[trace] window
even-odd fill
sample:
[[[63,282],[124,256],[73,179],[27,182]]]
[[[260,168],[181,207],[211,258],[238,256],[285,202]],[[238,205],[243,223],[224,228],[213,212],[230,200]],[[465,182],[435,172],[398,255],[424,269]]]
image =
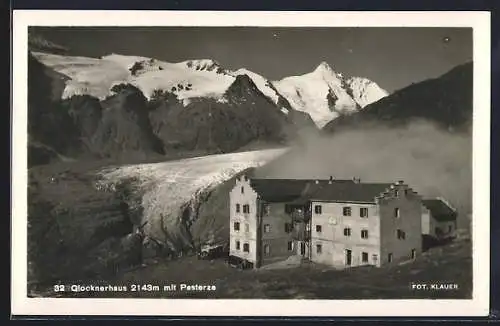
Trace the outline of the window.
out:
[[[317,233],[321,233],[322,231],[322,226],[320,225],[316,225],[316,231]]]
[[[285,233],[290,233],[293,229],[293,227],[291,223],[285,223]]]
[[[236,212],[239,213],[240,213],[240,204],[236,204]]]
[[[244,243],[243,246],[243,251],[245,252],[249,252],[249,244],[248,243]]]
[[[264,233],[269,233],[270,231],[270,224],[265,224],[264,227]]]
[[[242,185],[241,190],[242,195],[244,192],[244,187]]]
[[[343,216],[351,216],[351,207],[343,207]]]
[[[397,189],[395,192],[395,197],[399,197],[399,192]]]
[[[360,217],[368,217],[368,208],[364,207],[360,208]]]
[[[366,239],[368,238],[368,230],[361,230],[361,238]]]
[[[397,231],[397,238],[401,240],[404,240],[406,235],[405,232],[399,229]]]
[[[235,246],[236,250],[240,250],[240,241],[236,241]]]
[[[247,223],[245,223],[245,232],[249,232],[249,224]]]
[[[412,249],[411,252],[411,259],[415,259],[416,257],[416,249]]]
[[[318,214],[322,214],[322,206],[320,205],[315,205],[315,213]]]
[[[388,255],[388,262],[391,263],[393,259],[393,255],[394,254],[390,253]]]
[[[372,256],[372,260],[374,264],[377,264],[378,259],[378,255],[377,254],[373,254]]]
[[[453,227],[454,226],[450,225],[448,227],[448,232],[451,233],[453,229]]]
[[[288,251],[292,251],[293,249],[293,241],[288,241],[287,246]]]
[[[244,176],[244,180],[247,181],[248,181],[248,177],[246,176]]]
[[[233,229],[234,227],[234,231],[239,231],[240,229],[240,223],[238,222],[234,222]]]
[[[263,207],[263,211],[264,215],[269,215],[270,211],[270,206],[268,204],[264,204]]]
[[[250,213],[250,208],[248,204],[244,204],[246,205],[243,205],[243,213]]]
[[[265,244],[264,247],[264,253],[265,255],[269,255],[270,253],[270,246],[269,244]]]
[[[405,196],[409,195],[408,194],[408,189],[405,189],[404,192]]]
[[[322,244],[317,244],[316,247],[316,252],[319,254],[323,253],[322,252]]]
[[[349,228],[344,228],[344,236],[351,236],[351,229]]]
[[[394,208],[394,217],[399,218],[400,216],[400,209],[398,208]]]
[[[362,252],[362,262],[364,263],[368,263],[368,253],[366,252]]]

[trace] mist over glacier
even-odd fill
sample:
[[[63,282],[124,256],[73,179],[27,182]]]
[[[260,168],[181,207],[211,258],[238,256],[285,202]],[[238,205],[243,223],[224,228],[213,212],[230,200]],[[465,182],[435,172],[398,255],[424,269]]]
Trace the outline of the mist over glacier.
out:
[[[341,131],[332,135],[306,135],[299,141],[283,156],[256,170],[256,176],[278,178],[319,178],[324,179],[330,176],[340,179],[360,178],[362,182],[392,182],[403,180],[425,197],[442,196],[449,201],[465,216],[472,212],[472,133],[470,128],[467,132],[451,132],[438,127],[434,124],[425,120],[415,120],[406,125],[398,126],[387,126],[382,123],[365,123],[353,129]],[[459,223],[467,223],[467,219],[460,219]]]

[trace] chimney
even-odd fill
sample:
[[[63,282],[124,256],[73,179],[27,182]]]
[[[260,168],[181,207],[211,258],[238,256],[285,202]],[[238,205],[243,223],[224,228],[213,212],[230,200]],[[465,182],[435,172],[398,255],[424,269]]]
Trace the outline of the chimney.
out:
[[[360,180],[360,178],[353,177],[353,179],[352,179],[354,183],[360,183],[361,178]]]
[[[329,184],[333,184],[332,183],[334,179],[333,175],[332,177],[331,175],[329,178]]]

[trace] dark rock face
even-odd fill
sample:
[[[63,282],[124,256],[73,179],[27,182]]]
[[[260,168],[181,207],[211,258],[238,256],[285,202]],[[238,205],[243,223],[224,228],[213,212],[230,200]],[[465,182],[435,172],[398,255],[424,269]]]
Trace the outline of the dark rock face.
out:
[[[28,260],[30,264],[30,274],[28,280],[29,284],[45,284],[63,280],[73,280],[91,278],[97,275],[110,275],[118,270],[139,264],[141,259],[142,240],[133,231],[133,224],[126,205],[117,193],[95,189],[93,174],[40,166],[30,169],[28,193]]]
[[[425,81],[411,85],[367,106],[362,110],[348,116],[342,116],[327,124],[322,130],[331,132],[346,128],[351,128],[363,122],[382,122],[398,126],[412,121],[416,119],[425,119],[435,123],[445,129],[464,130],[470,127],[472,122],[472,118],[473,66],[471,62],[457,67],[438,78]]]
[[[100,123],[93,136],[92,141],[94,151],[98,151],[103,156],[114,157],[124,155],[128,153],[137,153],[146,155],[150,153],[164,154],[163,145],[161,141],[153,134],[148,115],[147,101],[143,94],[136,88],[130,85],[124,85],[120,87],[116,87],[116,94],[109,97],[101,103],[104,109]]]
[[[89,142],[92,137],[97,130],[101,119],[103,110],[98,99],[87,95],[77,95],[79,96],[74,96],[69,99],[62,102],[64,108],[72,118],[74,124],[80,129],[80,138],[87,146],[87,150],[91,151],[91,145]]]
[[[151,109],[150,117],[154,133],[165,143],[166,151],[185,150],[205,151],[209,153],[218,152],[230,152],[242,147],[253,141],[263,141],[278,144],[283,143],[293,138],[299,129],[308,126],[314,126],[312,120],[306,118],[305,114],[293,112],[289,117],[282,113],[277,106],[261,93],[250,78],[245,75],[239,75],[226,92],[223,101],[212,99],[202,98],[193,100],[185,107],[178,101],[173,94],[168,94],[159,101],[155,100],[157,104]]]

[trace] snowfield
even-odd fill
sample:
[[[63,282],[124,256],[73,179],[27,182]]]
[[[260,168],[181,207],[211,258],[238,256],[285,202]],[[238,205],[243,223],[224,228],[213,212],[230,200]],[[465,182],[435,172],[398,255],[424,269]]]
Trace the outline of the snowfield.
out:
[[[232,71],[224,68],[216,61],[209,59],[190,60],[176,63],[167,62],[145,57],[113,54],[97,58],[58,55],[39,52],[31,52],[39,61],[58,72],[69,77],[62,98],[68,98],[74,95],[88,94],[102,100],[112,94],[111,89],[115,84],[126,83],[137,86],[149,100],[154,90],[161,90],[171,92],[186,106],[195,98],[212,98],[222,103],[226,102],[225,93],[239,75],[247,75],[254,83],[260,92],[277,105],[280,98],[287,99],[292,108],[309,114],[318,127],[321,128],[339,115],[354,112],[389,94],[373,82],[365,78],[357,77],[346,78],[334,71],[326,62],[322,62],[314,71],[303,75],[287,77],[277,81],[270,81],[264,77],[247,69],[243,68]],[[285,115],[289,111],[281,110]]]
[[[166,244],[172,248],[179,248],[190,243],[190,239],[184,227],[182,217],[186,207],[195,207],[199,203],[203,196],[220,184],[246,169],[260,166],[280,156],[286,152],[287,148],[265,150],[207,156],[159,163],[131,165],[100,171],[101,183],[106,185],[115,184],[128,180],[134,180],[133,188],[142,199],[141,204],[143,211],[141,224],[147,222],[144,227],[145,234],[151,238]],[[197,219],[192,213],[189,219]]]
[[[145,57],[113,54],[99,58],[75,57],[33,52],[34,56],[44,64],[65,75],[70,78],[63,93],[63,98],[68,98],[74,95],[88,94],[96,97],[101,100],[110,95],[112,86],[122,83],[129,83],[139,88],[145,96],[149,99],[154,90],[164,90],[175,93],[185,105],[189,104],[191,98],[207,97],[224,101],[223,95],[235,80],[237,75],[246,74],[251,78],[262,93],[277,103],[279,97],[263,77],[246,69],[240,69],[234,72],[225,70],[216,62],[210,59],[190,60],[177,63],[171,63]],[[140,63],[140,67],[134,75],[130,70],[136,63]]]

